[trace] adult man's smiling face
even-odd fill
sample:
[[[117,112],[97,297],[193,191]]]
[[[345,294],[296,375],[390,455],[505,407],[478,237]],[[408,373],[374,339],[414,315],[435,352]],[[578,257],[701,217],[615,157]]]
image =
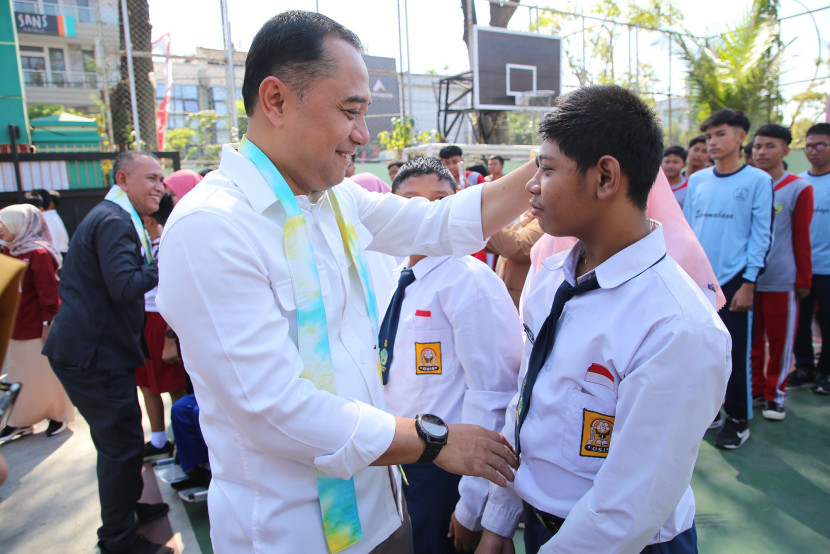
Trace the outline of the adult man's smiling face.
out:
[[[151,156],[139,155],[125,163],[115,176],[116,182],[127,194],[132,205],[140,216],[145,216],[157,211],[159,207],[159,202],[165,191],[164,185],[162,181],[163,175],[161,168],[157,160]]]

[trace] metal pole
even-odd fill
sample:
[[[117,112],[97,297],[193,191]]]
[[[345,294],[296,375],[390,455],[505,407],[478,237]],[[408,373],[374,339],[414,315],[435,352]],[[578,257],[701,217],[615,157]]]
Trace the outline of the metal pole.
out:
[[[19,135],[19,127],[13,124],[9,124],[8,129],[10,140],[11,152],[17,188],[17,196],[19,204],[24,202],[24,195],[21,175],[20,171],[19,152],[18,153],[17,139]]]
[[[102,97],[104,104],[104,121],[107,135],[111,149],[115,144],[111,116],[111,109],[109,89],[110,85],[105,51],[103,44],[103,31],[100,2],[96,2],[96,13],[98,37],[95,42],[95,50],[96,64],[101,68],[103,81],[102,90]]]
[[[668,128],[669,142],[672,142],[673,138],[672,131],[673,126],[672,117],[672,36],[670,32],[669,37],[669,43],[668,48],[669,52],[668,83]]]
[[[127,58],[129,86],[130,88],[132,113],[135,136],[136,151],[142,151],[142,146],[139,121],[136,95],[131,41],[129,23],[129,17],[127,7],[127,0],[121,0],[123,30],[125,39],[125,47]]]
[[[398,74],[398,78],[400,93],[400,106],[399,108],[402,120],[406,118],[406,106],[405,102],[406,96],[404,92],[403,68],[404,66],[403,43],[401,20],[401,7],[400,0],[397,0],[398,35],[399,49],[399,65],[400,73]]]
[[[236,106],[236,100],[233,49],[230,26],[227,9],[227,0],[220,0],[223,24],[223,38],[227,61],[226,90],[227,98],[226,103],[228,111],[230,127],[230,141],[235,143],[238,139],[238,122]]]
[[[410,40],[408,20],[408,1],[404,0],[404,21],[406,33],[407,72],[407,87],[408,85],[407,97],[409,104],[408,114],[414,119],[412,83],[410,52]]]

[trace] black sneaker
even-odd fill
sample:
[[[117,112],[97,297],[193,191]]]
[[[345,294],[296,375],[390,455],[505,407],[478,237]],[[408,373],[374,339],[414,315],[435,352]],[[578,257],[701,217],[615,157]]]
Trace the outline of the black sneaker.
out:
[[[752,398],[752,406],[755,407],[761,407],[765,406],[766,402],[766,401],[763,395],[754,395]]]
[[[797,389],[811,386],[814,382],[815,378],[815,374],[814,370],[808,369],[800,369],[798,368],[788,376],[786,389]]]
[[[0,444],[10,441],[16,438],[32,434],[34,431],[34,425],[26,427],[14,427],[6,425],[0,432]]]
[[[173,554],[174,550],[164,545],[153,543],[151,542],[143,536],[139,535],[135,542],[126,549],[117,551],[120,554]],[[104,554],[115,551],[110,551],[99,545],[100,552]]]
[[[707,430],[711,430],[720,428],[724,425],[722,417],[720,412],[719,411],[717,415],[715,418],[708,428]]]
[[[170,483],[173,489],[178,491],[198,487],[208,488],[212,477],[211,471],[205,467],[197,466],[187,472],[188,478],[181,481]]]
[[[135,509],[138,525],[144,525],[157,520],[166,515],[169,511],[169,505],[165,503],[144,503],[138,502]]]
[[[783,404],[780,404],[773,401],[767,401],[763,410],[762,415],[765,419],[775,421],[780,421],[786,418],[786,413]]]
[[[715,446],[724,449],[738,449],[747,441],[750,436],[750,432],[748,428],[748,423],[746,419],[736,419],[731,417],[727,417],[722,430],[718,434],[715,441]]]
[[[51,437],[59,434],[63,432],[67,427],[67,423],[59,421],[50,420],[46,432],[46,437]]]
[[[174,446],[172,442],[168,441],[160,448],[153,445],[151,441],[148,441],[144,447],[144,458],[145,460],[162,457],[172,457],[174,449]]]
[[[816,377],[815,383],[811,389],[813,393],[823,395],[830,395],[830,376],[826,375],[822,375]]]

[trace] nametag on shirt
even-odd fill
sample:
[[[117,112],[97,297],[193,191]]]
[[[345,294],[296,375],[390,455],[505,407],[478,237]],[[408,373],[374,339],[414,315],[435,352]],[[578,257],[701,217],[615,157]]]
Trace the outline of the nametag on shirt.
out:
[[[442,373],[441,358],[441,342],[425,343],[419,343],[415,342],[416,370],[416,374],[434,374],[439,375]]]
[[[588,457],[603,458],[607,457],[614,424],[614,416],[610,416],[585,409],[583,409],[583,426],[580,456]]]

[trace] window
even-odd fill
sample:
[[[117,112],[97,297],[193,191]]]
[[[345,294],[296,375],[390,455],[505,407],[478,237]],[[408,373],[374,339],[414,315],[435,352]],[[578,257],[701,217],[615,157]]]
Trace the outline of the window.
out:
[[[65,57],[64,50],[61,48],[49,48],[50,74],[51,78],[51,82],[54,86],[63,87],[67,85],[67,79]]]
[[[23,55],[21,51],[21,66],[23,71],[24,83],[28,86],[45,86],[46,82],[46,62],[44,56],[28,55]]]

